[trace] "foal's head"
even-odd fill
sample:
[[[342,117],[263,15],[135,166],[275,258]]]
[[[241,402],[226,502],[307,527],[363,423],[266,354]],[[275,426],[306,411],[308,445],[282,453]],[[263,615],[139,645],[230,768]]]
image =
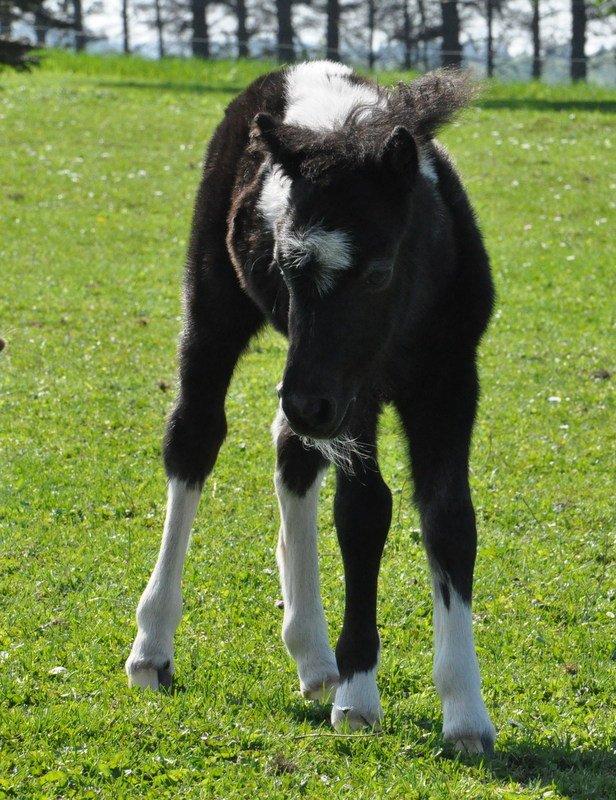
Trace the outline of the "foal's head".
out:
[[[259,147],[265,147],[279,177],[270,196],[262,199],[269,208],[268,218],[274,227],[275,259],[289,289],[289,352],[281,391],[282,407],[296,433],[316,439],[332,439],[344,431],[355,398],[369,382],[399,318],[404,276],[398,254],[408,226],[413,185],[417,182],[422,147],[474,96],[474,86],[463,72],[436,71],[386,93],[378,90],[374,105],[355,109],[340,129],[320,132],[282,122],[266,114],[257,114],[253,130]]]
[[[394,322],[398,280],[396,261],[409,213],[409,197],[419,168],[416,141],[406,127],[392,125],[380,133],[353,119],[345,130],[321,134],[280,122],[263,113],[255,119],[257,133],[269,152],[288,197],[274,224],[274,257],[289,290],[289,350],[281,391],[282,408],[297,434],[328,440],[343,432],[355,398],[365,384],[387,341]]]

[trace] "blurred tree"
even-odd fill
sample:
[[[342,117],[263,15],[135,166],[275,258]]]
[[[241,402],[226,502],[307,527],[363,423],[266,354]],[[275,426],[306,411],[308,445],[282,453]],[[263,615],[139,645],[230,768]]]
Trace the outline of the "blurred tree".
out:
[[[87,39],[84,28],[82,0],[72,0],[73,10],[73,21],[75,32],[75,50],[78,52],[84,51]]]
[[[587,76],[586,38],[587,18],[587,13],[586,0],[572,0],[571,5],[572,28],[571,35],[571,50],[570,73],[572,81],[585,81]]]
[[[538,81],[541,77],[542,71],[541,48],[540,15],[540,0],[531,0],[532,10],[531,25],[532,47],[533,56],[532,63],[532,78]]]
[[[249,57],[249,44],[251,36],[256,32],[249,25],[249,13],[246,0],[221,0],[220,5],[229,10],[235,18],[236,24],[236,32],[235,36],[236,42],[237,56],[241,58]]]
[[[367,0],[367,15],[366,19],[368,43],[367,48],[367,63],[370,70],[374,68],[375,61],[374,44],[374,40],[376,24],[376,14],[377,16],[376,0]]]
[[[175,0],[141,0],[135,4],[135,10],[139,13],[140,21],[155,31],[157,48],[159,58],[164,58],[166,54],[165,32],[171,27],[178,36],[186,27],[187,6],[183,3],[179,3]]]
[[[413,26],[408,0],[403,0],[402,5],[402,28],[400,36],[403,48],[403,61],[402,65],[404,69],[408,70],[411,68],[413,61],[412,47],[410,42]]]
[[[494,44],[493,27],[495,4],[495,0],[485,0],[486,8],[486,72],[488,77],[493,77],[494,71]]]
[[[12,30],[12,23],[13,19],[12,8],[12,3],[8,0],[0,0],[0,35],[10,37]]]
[[[326,57],[332,60],[339,61],[340,57],[339,47],[340,41],[340,16],[341,12],[339,0],[327,0],[326,8],[327,14],[326,41]]]
[[[249,41],[248,14],[246,0],[233,0],[232,7],[235,14],[237,25],[236,31],[238,56],[242,58],[249,56]]]
[[[0,64],[12,67],[20,71],[28,71],[40,62],[36,56],[31,55],[30,51],[33,49],[33,45],[22,41],[15,41],[4,37],[0,39]],[[0,351],[4,348],[4,340],[0,339]]]
[[[158,54],[160,60],[165,57],[164,25],[161,3],[161,0],[154,0],[154,7],[155,13],[154,22],[157,34]]]
[[[75,9],[71,3],[63,2],[53,5],[50,9],[48,0],[0,0],[0,34],[9,37],[12,31],[13,22],[20,21],[28,22],[36,27],[40,25],[41,29],[45,32],[52,29],[69,31],[75,29]]]
[[[131,50],[130,45],[129,11],[129,0],[121,0],[121,10],[122,28],[123,50],[124,54],[129,55]]]
[[[293,0],[276,0],[277,32],[277,51],[278,61],[282,63],[294,62],[295,58],[294,41],[295,36],[292,18],[292,12]]]
[[[460,20],[457,0],[440,0],[442,24],[442,36],[441,59],[442,66],[447,66],[460,67],[462,62],[462,51],[460,43]]]
[[[210,54],[210,39],[208,15],[209,0],[191,0],[192,28],[192,55],[199,58],[209,58]]]

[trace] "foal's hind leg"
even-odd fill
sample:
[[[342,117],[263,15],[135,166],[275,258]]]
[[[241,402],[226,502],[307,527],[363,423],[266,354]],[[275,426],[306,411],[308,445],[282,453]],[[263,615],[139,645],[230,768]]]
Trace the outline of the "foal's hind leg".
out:
[[[204,480],[211,471],[226,433],[224,402],[230,378],[239,356],[260,324],[260,315],[241,291],[229,264],[216,268],[205,267],[199,272],[198,285],[189,284],[186,308],[186,323],[180,346],[180,389],[178,398],[167,425],[164,456],[169,481],[166,520],[157,562],[137,608],[138,632],[125,668],[131,685],[156,689],[170,684],[174,669],[173,638],[182,613],[181,576],[191,529]]]
[[[290,428],[280,410],[273,425],[277,456],[275,483],[281,517],[277,555],[284,605],[283,640],[290,654],[296,661],[302,695],[310,699],[326,700],[339,680],[335,657],[329,643],[320,593],[317,545],[317,510],[319,491],[327,463],[317,451],[306,449]]]
[[[444,738],[453,742],[456,749],[472,753],[492,752],[496,733],[482,700],[479,668],[473,641],[471,604],[476,545],[476,527],[468,480],[469,449],[478,391],[475,366],[471,358],[465,363],[451,362],[429,372],[419,381],[413,398],[397,404],[409,441],[416,499],[420,511],[422,530],[432,574],[434,609],[434,680],[442,702]]]

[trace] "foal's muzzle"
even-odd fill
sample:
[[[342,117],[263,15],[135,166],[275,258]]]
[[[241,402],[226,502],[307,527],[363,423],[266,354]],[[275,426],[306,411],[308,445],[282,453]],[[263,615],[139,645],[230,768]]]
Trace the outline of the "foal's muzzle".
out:
[[[292,429],[299,435],[309,436],[315,438],[330,438],[336,435],[340,420],[337,410],[338,405],[335,399],[331,397],[321,397],[293,392],[286,392],[284,390],[280,393],[282,409]]]

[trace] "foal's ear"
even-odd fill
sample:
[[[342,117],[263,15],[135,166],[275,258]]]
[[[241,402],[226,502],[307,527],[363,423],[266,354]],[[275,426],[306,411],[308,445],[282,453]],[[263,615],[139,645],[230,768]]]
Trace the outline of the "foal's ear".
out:
[[[388,168],[406,181],[412,181],[418,169],[418,156],[416,143],[412,135],[406,127],[402,126],[397,126],[387,140],[383,148],[382,155],[382,162]]]
[[[293,135],[294,129],[284,123],[279,119],[266,112],[260,112],[253,119],[252,135],[263,142],[271,155],[275,163],[279,164],[290,177],[296,177],[299,173],[299,168],[302,158],[302,153],[295,149],[293,141]]]
[[[276,129],[280,127],[281,121],[270,114],[265,112],[260,112],[253,118],[253,125],[256,135],[261,137],[266,142],[274,137]]]

